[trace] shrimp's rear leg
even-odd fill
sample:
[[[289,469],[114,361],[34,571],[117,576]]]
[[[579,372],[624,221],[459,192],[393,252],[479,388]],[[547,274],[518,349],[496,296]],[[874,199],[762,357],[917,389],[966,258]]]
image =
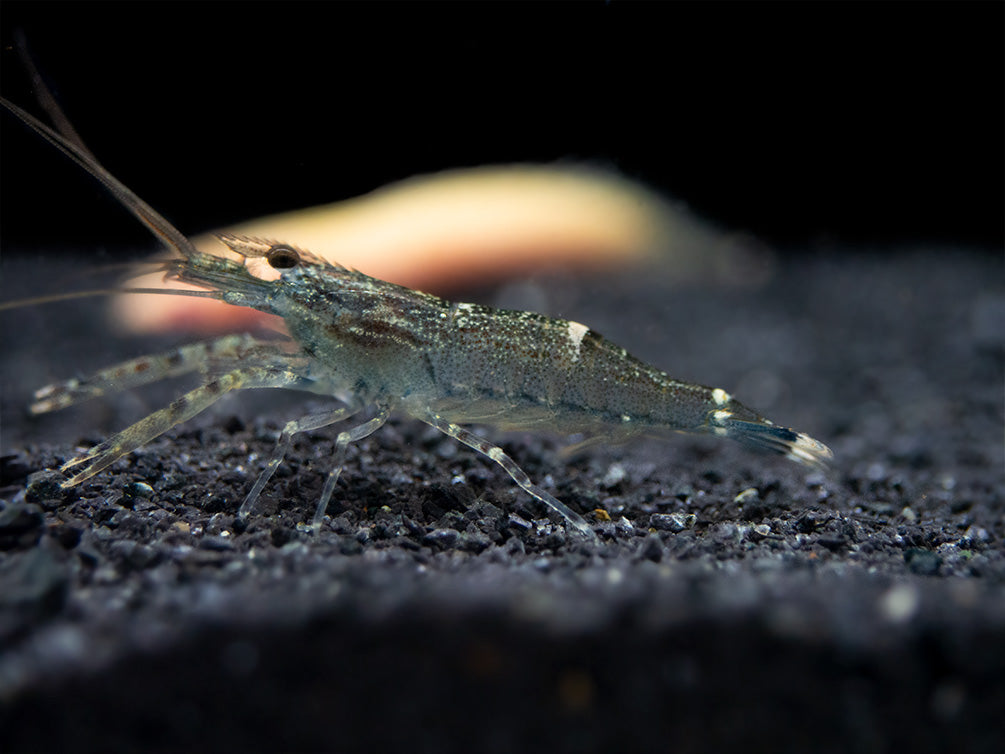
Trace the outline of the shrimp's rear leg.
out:
[[[371,419],[361,424],[341,432],[338,436],[336,441],[334,465],[328,475],[310,527],[315,533],[319,530],[323,520],[327,506],[331,497],[345,461],[348,445],[366,437],[376,431],[386,422],[390,412],[390,407],[384,406],[379,408],[379,413]]]
[[[64,488],[69,488],[87,479],[106,468],[118,459],[153,439],[172,427],[185,421],[201,412],[231,391],[240,389],[289,387],[302,381],[302,376],[292,371],[261,367],[249,367],[228,372],[187,393],[174,401],[168,407],[157,411],[96,446],[83,455],[69,461],[60,468],[64,472],[86,462],[86,467],[60,485]]]
[[[525,472],[500,448],[460,426],[450,422],[431,412],[425,416],[418,417],[427,423],[491,459],[500,465],[521,488],[559,514],[578,531],[592,539],[597,537],[586,521],[560,501],[533,483]]]
[[[283,429],[276,446],[266,466],[260,474],[255,484],[244,500],[237,513],[237,518],[242,521],[250,514],[261,492],[283,459],[292,441],[294,435],[301,432],[316,430],[353,416],[361,410],[362,406],[343,406],[334,409],[309,415],[298,420],[288,422]]]

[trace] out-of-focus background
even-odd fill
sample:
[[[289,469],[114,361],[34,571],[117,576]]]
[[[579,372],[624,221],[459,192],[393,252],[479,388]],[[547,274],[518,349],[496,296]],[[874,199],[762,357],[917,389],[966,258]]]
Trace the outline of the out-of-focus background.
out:
[[[694,212],[734,232],[746,232],[777,248],[799,252],[838,244],[885,245],[955,243],[1000,249],[1003,237],[1002,5],[998,3],[740,4],[311,4],[3,3],[2,94],[33,109],[35,105],[11,46],[13,33],[22,28],[36,59],[83,138],[110,169],[189,234],[252,217],[360,195],[394,180],[447,168],[510,162],[582,162],[614,169],[686,203]],[[142,229],[105,208],[112,204],[48,147],[5,118],[1,221],[7,247],[97,246],[109,250],[150,245]]]

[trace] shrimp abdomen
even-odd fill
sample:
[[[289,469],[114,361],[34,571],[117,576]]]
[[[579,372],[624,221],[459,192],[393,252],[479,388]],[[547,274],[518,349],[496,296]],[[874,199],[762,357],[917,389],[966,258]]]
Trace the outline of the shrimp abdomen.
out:
[[[428,356],[438,393],[428,404],[440,415],[458,423],[473,422],[492,424],[506,429],[549,430],[561,433],[588,433],[618,442],[635,435],[658,435],[670,432],[710,433],[783,455],[802,464],[822,466],[832,455],[828,447],[804,434],[776,425],[736,400],[724,390],[678,380],[636,358],[595,331],[576,322],[467,304],[454,304],[442,334],[444,346]]]

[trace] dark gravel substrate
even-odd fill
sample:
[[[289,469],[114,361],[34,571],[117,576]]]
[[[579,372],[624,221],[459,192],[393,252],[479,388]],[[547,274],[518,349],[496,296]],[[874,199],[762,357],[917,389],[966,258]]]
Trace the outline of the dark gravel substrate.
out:
[[[4,751],[340,750],[465,751],[1000,751],[1005,750],[1005,486],[1002,412],[1004,287],[1000,256],[947,251],[901,255],[789,257],[762,290],[665,289],[658,276],[627,273],[603,281],[554,279],[542,286],[555,313],[584,321],[674,375],[722,386],[773,418],[827,442],[836,452],[832,471],[823,474],[704,438],[596,449],[564,461],[554,439],[510,434],[501,441],[527,472],[578,511],[606,510],[608,522],[591,513],[600,543],[572,540],[497,469],[421,424],[396,420],[351,453],[331,520],[316,539],[305,532],[330,457],[332,434],[314,432],[296,442],[247,528],[235,527],[234,514],[283,423],[317,404],[271,394],[248,395],[174,430],[67,495],[47,470],[181,391],[177,385],[119,396],[30,422],[23,411],[32,387],[164,346],[107,336],[95,309],[79,305],[5,313],[0,559],[0,723]],[[3,275],[8,283],[37,272],[7,254]]]

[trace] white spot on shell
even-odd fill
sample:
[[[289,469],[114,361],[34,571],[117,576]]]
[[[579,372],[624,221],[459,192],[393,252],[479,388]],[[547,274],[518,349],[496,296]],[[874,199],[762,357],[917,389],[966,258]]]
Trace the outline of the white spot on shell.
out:
[[[578,360],[582,341],[589,329],[586,325],[576,322],[570,320],[567,324],[567,335],[573,350],[573,362]]]
[[[724,410],[721,410],[714,412],[713,417],[716,422],[722,422],[729,418],[733,414],[729,411]]]
[[[712,396],[714,401],[717,406],[722,406],[728,403],[731,399],[731,395],[721,388],[717,388],[712,391]]]

